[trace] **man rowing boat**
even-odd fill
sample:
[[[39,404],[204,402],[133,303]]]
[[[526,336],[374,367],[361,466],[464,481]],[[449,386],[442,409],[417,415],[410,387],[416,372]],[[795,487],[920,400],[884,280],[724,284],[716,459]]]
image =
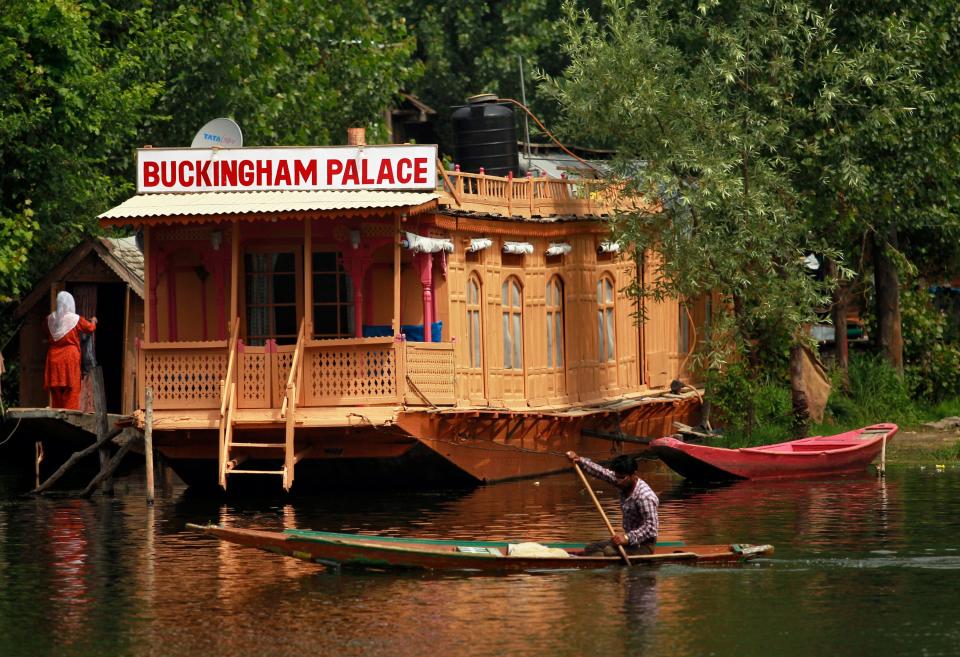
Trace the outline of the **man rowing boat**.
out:
[[[628,555],[652,554],[656,544],[659,528],[658,511],[659,499],[646,482],[639,477],[637,459],[628,455],[621,455],[614,459],[610,469],[601,466],[588,458],[580,456],[570,450],[566,455],[570,461],[581,466],[582,470],[594,477],[615,485],[620,491],[620,499],[623,533],[617,533],[611,538],[588,544],[584,549],[583,556],[618,556],[618,546],[623,546]]]

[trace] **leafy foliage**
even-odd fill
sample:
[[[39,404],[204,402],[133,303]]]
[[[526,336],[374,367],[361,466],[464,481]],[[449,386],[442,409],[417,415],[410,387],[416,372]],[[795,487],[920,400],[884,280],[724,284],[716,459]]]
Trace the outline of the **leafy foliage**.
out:
[[[44,269],[65,248],[72,246],[83,233],[95,231],[95,217],[109,203],[131,190],[130,149],[161,88],[147,77],[143,55],[159,37],[143,9],[128,10],[124,15],[127,48],[113,48],[106,35],[116,24],[116,15],[102,4],[85,2],[67,3],[50,0],[10,0],[0,15],[0,168],[3,172],[0,189],[0,300],[7,300],[22,292],[33,274]]]
[[[938,401],[960,395],[960,340],[950,329],[946,315],[932,306],[929,292],[922,287],[912,286],[902,290],[902,317],[905,340],[905,354],[907,382],[913,396],[929,401]]]
[[[163,75],[163,93],[157,106],[163,114],[174,118],[149,128],[147,135],[155,143],[171,146],[189,144],[196,130],[210,119],[227,115],[240,123],[247,145],[302,145],[342,143],[347,127],[368,126],[371,140],[384,139],[383,113],[401,90],[420,74],[421,66],[412,57],[416,42],[402,18],[393,13],[389,5],[350,0],[340,2],[276,0],[208,0],[198,3],[160,2],[155,12],[162,20],[184,26],[178,39],[168,40],[163,51],[156,54],[155,65]]]
[[[397,0],[396,11],[406,18],[417,38],[417,56],[423,63],[425,74],[412,88],[415,94],[438,111],[440,118],[441,143],[449,145],[452,141],[449,125],[443,118],[455,106],[464,104],[468,96],[483,93],[494,93],[502,97],[521,100],[520,65],[518,58],[522,58],[527,103],[549,129],[557,118],[557,108],[534,84],[538,71],[553,75],[561,73],[568,61],[562,46],[564,35],[557,22],[563,0],[482,0],[471,2],[456,0]],[[580,5],[595,14],[600,13],[598,0],[584,0]],[[538,131],[534,123],[530,123],[531,133]]]
[[[736,317],[735,354],[724,356],[729,374],[737,378],[731,359],[748,358],[751,377],[779,380],[791,344],[801,341],[834,280],[817,281],[804,269],[803,255],[814,251],[839,263],[844,277],[843,253],[875,228],[876,213],[901,165],[895,160],[905,133],[915,124],[916,106],[932,101],[932,91],[918,81],[923,66],[924,30],[916,21],[882,7],[856,12],[809,0],[787,2],[710,0],[691,5],[649,1],[608,0],[602,22],[566,6],[567,49],[572,63],[562,77],[549,80],[548,91],[561,104],[567,132],[615,148],[621,157],[616,170],[626,188],[647,201],[619,219],[614,229],[618,239],[663,253],[655,280],[629,290],[636,296],[696,298],[709,290],[721,291]],[[886,222],[880,235],[882,245],[894,223]]]

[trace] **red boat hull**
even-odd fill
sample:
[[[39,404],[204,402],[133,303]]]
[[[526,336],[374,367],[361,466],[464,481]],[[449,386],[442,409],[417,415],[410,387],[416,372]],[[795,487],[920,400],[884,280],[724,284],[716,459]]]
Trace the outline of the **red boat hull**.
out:
[[[661,438],[651,442],[651,448],[670,467],[688,479],[707,481],[738,479],[772,479],[820,476],[861,471],[875,459],[898,430],[895,424],[878,424],[831,436],[820,436],[753,448],[727,449],[687,443],[671,438]]]

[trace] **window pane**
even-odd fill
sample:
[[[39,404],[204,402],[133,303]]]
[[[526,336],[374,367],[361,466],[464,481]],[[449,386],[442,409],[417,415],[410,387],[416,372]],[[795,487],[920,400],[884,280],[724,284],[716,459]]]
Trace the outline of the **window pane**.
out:
[[[474,313],[474,355],[475,357],[474,362],[476,368],[482,368],[482,343],[480,319],[480,314],[478,311]]]
[[[607,308],[606,313],[607,343],[608,347],[607,360],[615,360],[615,333],[613,312],[613,308]]]
[[[278,274],[273,276],[273,282],[272,286],[273,292],[273,302],[278,303],[295,303],[296,299],[296,283],[295,276],[291,274]]]
[[[508,281],[503,284],[502,289],[502,304],[506,307],[509,303],[509,289],[508,289],[510,282]]]
[[[564,345],[562,324],[563,322],[563,314],[559,312],[554,314],[555,328],[555,341],[556,357],[555,361],[558,368],[563,366],[563,351]]]
[[[512,344],[510,332],[510,321],[508,313],[502,313],[503,327],[503,343],[504,365],[504,369],[511,369],[512,365]],[[503,291],[507,291],[505,287]]]
[[[512,304],[516,309],[521,307],[520,295],[520,291],[519,284],[514,281],[511,283],[512,293]]]
[[[553,294],[553,281],[548,282],[546,289],[546,303],[547,307],[553,306],[553,300],[552,302]]]
[[[522,368],[522,352],[523,342],[522,337],[521,316],[518,312],[513,315],[513,337],[514,357],[513,361],[514,367],[518,369]]]
[[[605,283],[606,297],[606,302],[611,303],[613,300],[613,287],[612,282],[607,278],[604,283]]]
[[[598,305],[603,305],[603,284],[604,282],[602,278],[597,285],[597,301]]]
[[[547,317],[547,362],[548,368],[554,368],[553,359],[553,313],[548,312]],[[549,294],[549,285],[548,287],[548,296]]]
[[[263,336],[267,335],[269,330],[269,322],[268,307],[256,307],[248,308],[247,313],[247,331],[248,339],[247,343],[253,346],[259,346],[264,344]]]
[[[334,337],[338,334],[337,329],[337,317],[332,307],[326,306],[314,306],[314,332],[317,336],[330,337]]]
[[[274,308],[274,322],[275,320],[274,333],[275,336],[288,335],[296,335],[298,331],[296,320],[296,310],[295,306],[281,306]]]
[[[339,300],[342,302],[352,302],[353,298],[353,291],[354,287],[352,278],[345,273],[341,272],[339,275]]]
[[[319,274],[314,276],[314,300],[320,302],[335,303],[337,300],[337,278],[336,274]]]
[[[278,253],[272,255],[273,267],[273,272],[278,272],[291,273],[295,272],[295,265],[296,259],[294,253],[288,252]]]
[[[269,285],[269,275],[248,275],[246,279],[246,298],[247,304],[261,304],[270,302],[269,295],[270,288]]]
[[[605,342],[605,334],[603,318],[604,317],[603,310],[599,309],[597,315],[598,319],[599,353],[599,359],[602,363],[606,361]]]
[[[270,265],[269,254],[245,254],[245,270],[249,273],[255,273],[270,272]]]
[[[315,271],[328,272],[333,272],[337,270],[337,258],[338,254],[334,252],[314,252],[312,260],[313,270]]]

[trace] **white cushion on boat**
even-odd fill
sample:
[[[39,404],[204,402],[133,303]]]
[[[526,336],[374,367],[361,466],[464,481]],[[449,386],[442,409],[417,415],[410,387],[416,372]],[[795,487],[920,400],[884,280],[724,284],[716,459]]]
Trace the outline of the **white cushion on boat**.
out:
[[[534,542],[526,542],[515,544],[509,544],[507,552],[508,556],[524,557],[535,557],[566,558],[572,556],[567,552],[560,548],[553,548]]]

